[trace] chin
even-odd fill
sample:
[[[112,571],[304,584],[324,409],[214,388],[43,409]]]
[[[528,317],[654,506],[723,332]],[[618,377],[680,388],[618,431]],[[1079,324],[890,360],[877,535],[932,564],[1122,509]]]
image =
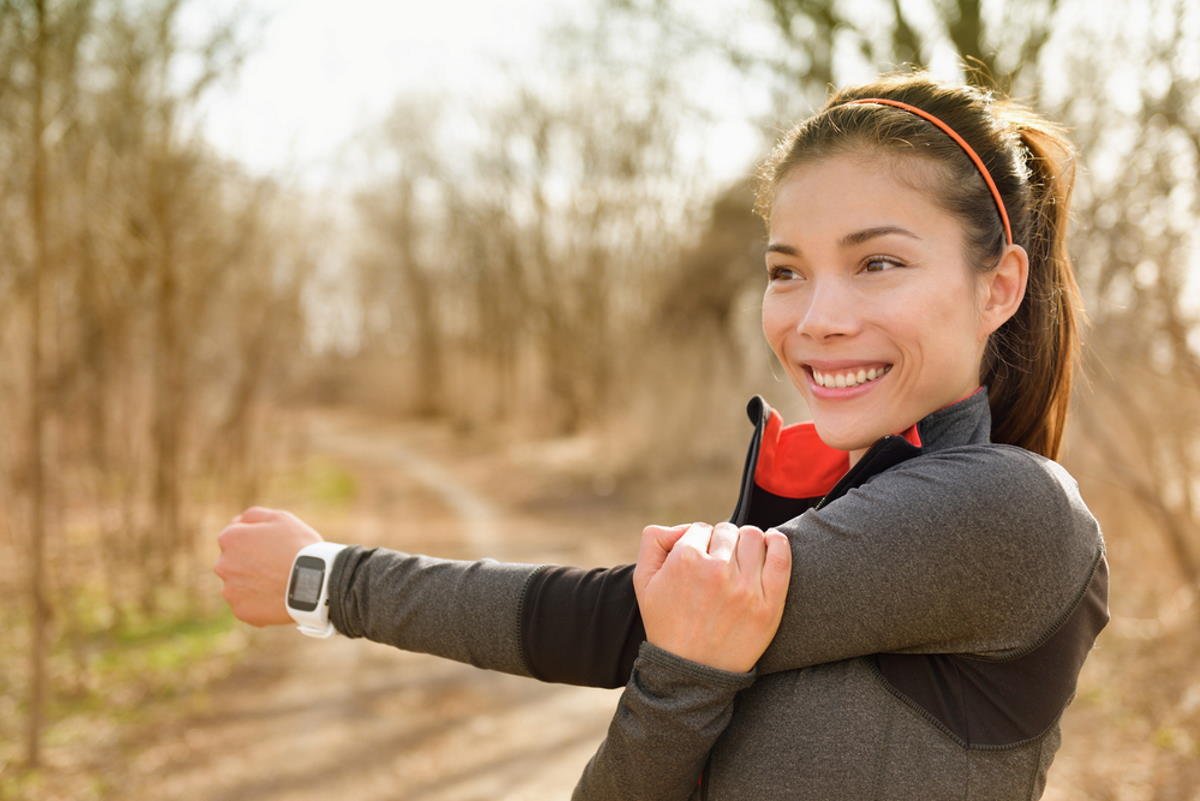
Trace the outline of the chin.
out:
[[[847,451],[869,448],[881,435],[871,435],[860,430],[849,431],[839,428],[827,428],[817,422],[815,426],[818,436],[828,446],[835,449]]]

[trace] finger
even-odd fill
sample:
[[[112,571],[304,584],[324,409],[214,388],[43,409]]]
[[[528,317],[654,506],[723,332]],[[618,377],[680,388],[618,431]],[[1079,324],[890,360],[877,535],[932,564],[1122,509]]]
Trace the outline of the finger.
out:
[[[720,522],[713,528],[708,547],[708,552],[712,557],[728,563],[733,555],[738,539],[738,527],[728,522]]]
[[[659,569],[678,540],[686,530],[689,523],[670,527],[654,525],[644,527],[637,563],[639,570],[648,570],[652,574]]]
[[[251,506],[240,514],[241,522],[246,523],[254,523],[265,522],[276,519],[278,515],[277,511],[269,508],[258,506]]]
[[[779,530],[772,528],[765,533],[765,555],[762,570],[762,585],[765,599],[771,604],[783,602],[786,595],[791,576],[792,553],[790,540]]]
[[[762,531],[754,526],[742,526],[739,530],[737,549],[737,556],[738,570],[750,586],[758,589],[761,585],[761,575],[763,558],[765,550]]]
[[[712,533],[712,526],[702,522],[697,522],[690,525],[677,542],[674,550],[680,548],[689,548],[702,555],[707,554],[709,541]]]
[[[218,533],[217,540],[220,551],[223,552],[242,536],[238,532],[241,524],[231,523]]]

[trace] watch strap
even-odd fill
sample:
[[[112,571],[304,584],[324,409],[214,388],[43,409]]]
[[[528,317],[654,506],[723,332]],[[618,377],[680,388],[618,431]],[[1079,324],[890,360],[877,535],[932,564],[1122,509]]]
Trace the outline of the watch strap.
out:
[[[288,603],[288,599],[285,595],[285,605],[290,615],[297,624],[298,631],[307,636],[325,639],[337,633],[329,614],[328,595],[332,570],[335,557],[347,545],[326,541],[320,541],[303,547],[294,557],[291,571],[289,575],[289,588],[295,578],[297,563],[304,556],[319,558],[324,564],[321,586],[315,610],[308,612],[296,609]]]

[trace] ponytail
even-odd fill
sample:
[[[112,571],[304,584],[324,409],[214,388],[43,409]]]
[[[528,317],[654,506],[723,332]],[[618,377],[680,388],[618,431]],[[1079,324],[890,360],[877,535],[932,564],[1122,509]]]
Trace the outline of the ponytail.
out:
[[[1029,175],[1028,209],[1024,235],[1020,241],[1029,256],[1030,269],[1025,298],[1014,315],[990,337],[981,370],[981,383],[987,385],[993,423],[992,440],[1012,444],[1057,460],[1064,433],[1074,373],[1080,357],[1080,326],[1087,321],[1067,247],[1069,204],[1075,181],[1075,151],[1062,129],[1011,103],[1001,105],[1001,114],[1018,133]]]

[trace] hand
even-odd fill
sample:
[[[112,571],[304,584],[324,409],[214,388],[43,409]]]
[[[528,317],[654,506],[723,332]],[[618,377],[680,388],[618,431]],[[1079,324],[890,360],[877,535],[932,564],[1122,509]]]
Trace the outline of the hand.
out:
[[[780,622],[791,573],[791,547],[786,535],[772,528],[765,533],[755,526],[736,527],[729,523],[720,523],[714,528],[705,523],[668,527],[651,525],[645,528],[633,581],[648,641],[681,657],[724,670],[745,672],[753,668],[775,635]]]
[[[323,540],[318,533],[290,512],[253,506],[236,517],[217,537],[221,553],[214,566],[214,571],[223,581],[222,597],[226,600],[237,618],[256,627],[293,623],[286,609],[285,597],[292,564],[297,553],[305,546]]]

